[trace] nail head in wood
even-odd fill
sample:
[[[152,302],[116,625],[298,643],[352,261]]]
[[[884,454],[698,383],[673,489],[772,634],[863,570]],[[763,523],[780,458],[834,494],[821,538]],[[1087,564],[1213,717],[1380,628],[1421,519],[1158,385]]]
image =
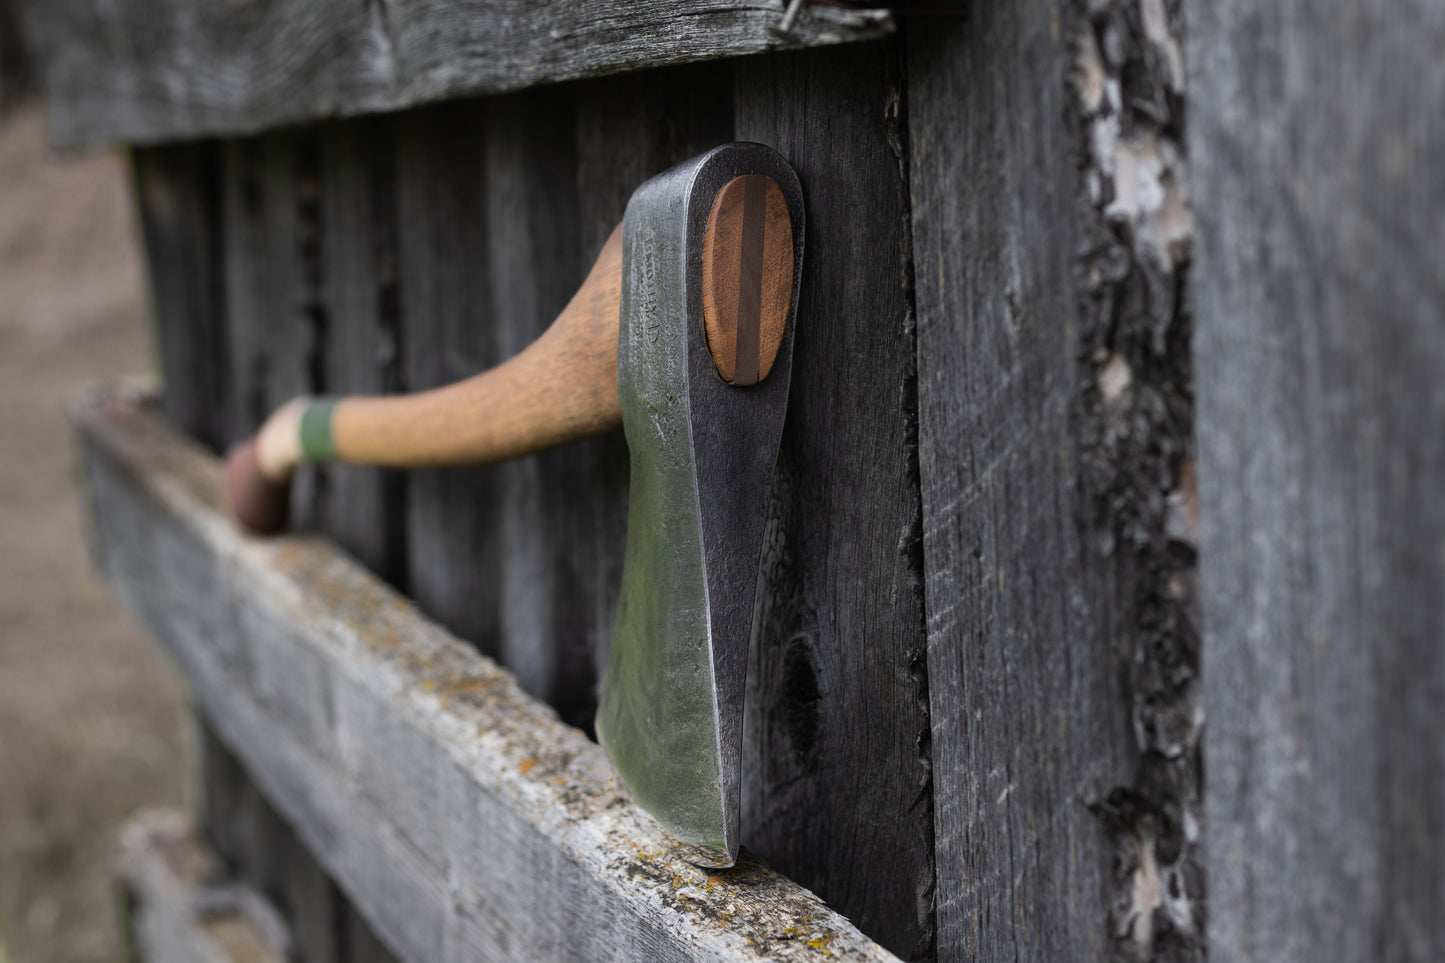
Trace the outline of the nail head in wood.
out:
[[[794,269],[794,243],[792,226],[783,192],[772,179],[757,173],[734,178],[715,196],[703,244],[702,292],[706,342],[720,376],[731,385],[753,385],[768,376],[781,344],[791,304]]]

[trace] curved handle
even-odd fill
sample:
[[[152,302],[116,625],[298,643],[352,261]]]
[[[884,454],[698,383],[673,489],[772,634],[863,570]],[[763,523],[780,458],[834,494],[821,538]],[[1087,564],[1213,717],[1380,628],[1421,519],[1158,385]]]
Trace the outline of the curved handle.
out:
[[[521,353],[491,369],[454,384],[409,395],[348,397],[339,399],[293,399],[270,416],[253,439],[234,447],[226,459],[227,494],[233,514],[247,529],[264,534],[285,527],[290,479],[301,462],[334,460],[395,468],[442,467],[496,462],[615,430],[622,424],[617,386],[617,352],[622,266],[622,231],[620,225],[612,234],[581,287],[550,327]]]
[[[234,516],[254,532],[274,532],[285,526],[291,476],[300,462],[334,460],[396,468],[447,467],[500,461],[615,430],[622,425],[618,388],[618,339],[623,263],[623,226],[616,227],[579,290],[549,328],[520,354],[489,370],[455,384],[415,394],[327,399],[293,399],[270,416],[253,439],[234,448],[227,459],[227,493]],[[794,235],[786,200],[777,182],[762,174],[743,174],[726,183],[713,199],[701,250],[702,320],[707,346],[722,380],[741,389],[765,380],[781,345],[794,291]]]

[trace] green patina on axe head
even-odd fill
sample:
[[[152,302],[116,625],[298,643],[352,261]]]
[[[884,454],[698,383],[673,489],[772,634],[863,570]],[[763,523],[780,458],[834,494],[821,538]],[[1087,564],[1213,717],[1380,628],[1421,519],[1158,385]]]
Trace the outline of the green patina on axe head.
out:
[[[716,149],[649,180],[634,193],[625,215],[618,376],[623,422],[631,457],[628,535],[617,623],[595,726],[600,741],[632,795],[670,833],[692,846],[693,861],[709,866],[732,866],[738,849],[742,713],[764,523],[788,395],[795,315],[804,241],[804,207],[797,177],[781,155],[759,144],[731,144]],[[708,297],[737,285],[737,335],[725,365],[710,351],[704,326],[704,249],[712,216],[715,233],[709,243]],[[767,208],[779,214],[784,203],[791,232],[780,260],[775,234],[766,252],[758,219]],[[758,377],[758,314],[782,317],[781,339],[763,334],[761,353],[777,355]],[[735,224],[719,228],[713,205],[723,191],[737,191]],[[736,251],[734,273],[713,269],[713,254],[723,243]],[[792,274],[776,285],[780,262],[786,261]]]

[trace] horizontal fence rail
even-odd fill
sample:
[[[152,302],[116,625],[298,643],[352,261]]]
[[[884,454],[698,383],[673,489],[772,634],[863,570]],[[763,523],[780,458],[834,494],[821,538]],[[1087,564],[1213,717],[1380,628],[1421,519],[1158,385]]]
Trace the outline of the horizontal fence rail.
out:
[[[806,890],[746,857],[734,871],[702,871],[680,859],[670,839],[625,795],[600,748],[519,689],[509,674],[415,612],[410,604],[322,539],[297,537],[260,540],[241,535],[223,513],[221,468],[216,459],[177,432],[132,393],[102,389],[76,406],[92,503],[95,553],[104,572],[157,634],[189,679],[200,711],[392,949],[403,959],[894,960]]]
[[[248,132],[315,119],[388,111],[464,94],[493,93],[552,82],[761,52],[873,39],[893,31],[888,12],[805,4],[788,16],[782,2],[733,3],[680,0],[537,2],[530,0],[479,3],[462,0],[324,0],[265,3],[195,3],[190,0],[57,0],[30,6],[28,30],[42,65],[52,136],[60,147],[119,141],[135,144]]]

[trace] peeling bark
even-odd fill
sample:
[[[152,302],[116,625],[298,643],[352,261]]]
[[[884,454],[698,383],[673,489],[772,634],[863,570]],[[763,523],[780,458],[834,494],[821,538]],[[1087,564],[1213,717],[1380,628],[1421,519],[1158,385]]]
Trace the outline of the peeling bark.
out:
[[[1203,708],[1199,683],[1199,610],[1196,587],[1198,510],[1194,468],[1191,320],[1185,296],[1193,227],[1183,146],[1185,89],[1178,4],[1155,0],[1085,0],[1070,7],[1074,63],[1071,84],[1082,180],[1077,260],[1082,388],[1074,412],[1082,442],[1083,498],[1096,553],[1121,567],[1117,656],[1138,757],[1133,783],[1114,787],[1091,806],[1114,843],[1110,924],[1115,959],[1123,961],[1190,961],[1204,959],[1204,869],[1201,856]]]

